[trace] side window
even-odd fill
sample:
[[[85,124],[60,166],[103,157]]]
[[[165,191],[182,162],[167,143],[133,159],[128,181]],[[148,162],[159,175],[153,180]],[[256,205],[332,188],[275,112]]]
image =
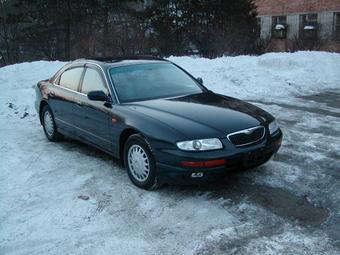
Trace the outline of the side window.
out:
[[[89,68],[87,68],[85,73],[83,81],[82,86],[81,92],[85,94],[86,94],[91,91],[104,91],[105,94],[108,94],[108,90],[99,72],[93,69]]]
[[[275,38],[282,39],[286,38],[286,31],[288,26],[287,25],[287,16],[273,16],[272,19],[272,37]]]
[[[72,90],[77,91],[78,86],[83,70],[83,68],[81,67],[77,67],[75,68],[69,69],[62,73],[60,77],[59,84],[60,85],[64,87]]]
[[[261,17],[257,17],[256,19],[257,21],[257,26],[254,31],[254,33],[255,31],[258,38],[262,37],[261,36],[261,33],[262,21]]]
[[[318,23],[318,15],[313,13],[312,14],[308,14],[300,15],[300,36],[304,38],[314,39],[317,37]]]
[[[335,39],[339,41],[340,41],[340,13],[336,13],[334,14],[335,22],[335,30],[334,28],[335,34]]]

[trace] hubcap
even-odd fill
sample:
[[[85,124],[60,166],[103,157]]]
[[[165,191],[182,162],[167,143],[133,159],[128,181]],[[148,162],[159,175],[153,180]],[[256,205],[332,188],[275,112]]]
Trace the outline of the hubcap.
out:
[[[138,145],[133,145],[129,148],[128,153],[128,165],[131,173],[135,179],[141,182],[146,181],[149,175],[150,171],[149,159],[146,153],[142,147]]]
[[[49,137],[53,136],[54,130],[54,126],[53,119],[49,111],[46,111],[44,114],[44,124],[45,130]]]

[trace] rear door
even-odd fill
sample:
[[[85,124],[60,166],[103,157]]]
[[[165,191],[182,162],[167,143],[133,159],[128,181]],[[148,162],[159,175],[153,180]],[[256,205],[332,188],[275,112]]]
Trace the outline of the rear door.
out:
[[[76,105],[74,110],[74,114],[77,125],[81,130],[83,138],[89,142],[109,152],[112,152],[112,138],[109,133],[109,125],[112,124],[111,117],[112,102],[92,101],[87,98],[87,93],[91,91],[102,91],[111,98],[108,87],[105,80],[103,72],[94,65],[86,64],[85,72],[81,84],[79,94],[76,95]]]
[[[76,133],[75,125],[75,121],[73,117],[73,113],[75,106],[75,96],[77,95],[79,87],[84,71],[84,65],[75,65],[69,67],[65,70],[54,80],[53,85],[49,93],[49,103],[52,109],[55,119],[57,126],[67,131],[72,133]]]

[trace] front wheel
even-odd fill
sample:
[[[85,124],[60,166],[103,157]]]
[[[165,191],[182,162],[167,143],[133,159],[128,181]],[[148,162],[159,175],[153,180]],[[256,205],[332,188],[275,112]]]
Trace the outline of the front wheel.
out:
[[[156,167],[155,160],[150,147],[145,138],[138,134],[136,134],[129,137],[124,147],[124,161],[130,180],[137,186],[144,189],[149,190],[155,189],[159,187],[158,180],[156,174]]]
[[[61,134],[57,131],[57,127],[51,109],[48,105],[45,105],[42,110],[41,113],[42,124],[44,129],[45,134],[48,140],[54,142],[59,141],[63,138],[62,134]]]

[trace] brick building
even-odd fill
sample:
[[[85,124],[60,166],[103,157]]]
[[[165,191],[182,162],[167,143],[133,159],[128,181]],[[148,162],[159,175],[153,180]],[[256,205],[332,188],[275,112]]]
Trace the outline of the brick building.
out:
[[[274,42],[279,43],[284,41],[286,46],[288,41],[296,40],[297,38],[314,40],[317,38],[328,42],[329,46],[334,42],[336,46],[336,52],[340,49],[338,41],[340,41],[340,0],[255,0],[259,16],[259,23],[261,27],[261,38],[266,39],[270,39]]]

